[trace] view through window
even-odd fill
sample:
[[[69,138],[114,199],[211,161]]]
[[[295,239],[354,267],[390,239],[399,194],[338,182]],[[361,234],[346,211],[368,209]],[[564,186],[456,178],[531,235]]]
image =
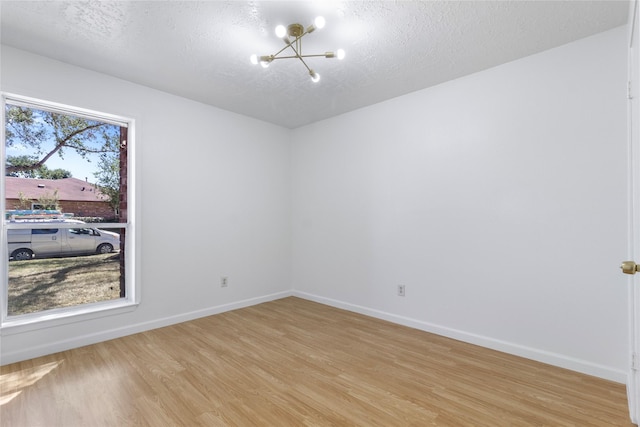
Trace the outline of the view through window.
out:
[[[2,260],[8,272],[7,282],[3,287],[6,316],[15,316],[117,300],[127,297],[125,239],[128,225],[127,210],[127,172],[128,132],[127,123],[114,120],[112,116],[95,114],[42,102],[34,103],[8,98],[5,102],[5,169],[4,179],[5,197],[4,216],[8,259]]]

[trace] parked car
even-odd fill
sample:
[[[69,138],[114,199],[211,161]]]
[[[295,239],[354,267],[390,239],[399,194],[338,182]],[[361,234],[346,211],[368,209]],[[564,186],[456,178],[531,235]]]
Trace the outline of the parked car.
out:
[[[120,249],[120,238],[119,234],[95,228],[87,227],[86,223],[76,220],[54,220],[46,222],[53,226],[57,224],[77,224],[79,228],[44,228],[22,229],[8,229],[9,260],[29,260],[35,257],[39,258],[58,257],[76,255],[85,255],[99,253],[109,253]]]

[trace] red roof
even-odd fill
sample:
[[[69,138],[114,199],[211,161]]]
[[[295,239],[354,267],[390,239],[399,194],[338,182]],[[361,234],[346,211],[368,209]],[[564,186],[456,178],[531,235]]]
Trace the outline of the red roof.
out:
[[[107,196],[100,193],[96,185],[77,178],[67,178],[54,180],[48,179],[36,179],[12,177],[6,176],[5,181],[6,199],[20,199],[20,192],[26,197],[30,199],[35,200],[43,196],[52,196],[57,189],[58,193],[58,199],[61,201],[104,201],[109,200]]]

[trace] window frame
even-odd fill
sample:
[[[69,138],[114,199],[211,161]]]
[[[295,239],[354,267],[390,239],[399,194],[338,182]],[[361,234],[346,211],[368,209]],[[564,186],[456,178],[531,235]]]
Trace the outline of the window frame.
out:
[[[134,311],[140,303],[140,284],[137,271],[138,247],[137,243],[135,191],[137,187],[135,177],[135,119],[87,109],[4,92],[0,92],[1,104],[0,118],[2,125],[0,132],[0,202],[2,217],[0,223],[0,262],[4,263],[0,277],[0,336],[9,335],[36,330]],[[108,223],[100,224],[103,228],[110,229],[120,228],[125,230],[125,297],[119,299],[59,308],[33,313],[8,316],[8,266],[9,260],[7,234],[8,229],[25,228],[26,224],[9,223],[5,218],[6,206],[5,176],[6,162],[6,121],[5,112],[7,103],[14,105],[81,117],[127,128],[126,148],[127,152],[127,167],[126,196],[127,214],[125,223]],[[45,224],[40,227],[32,224],[28,227],[39,228],[51,228]]]

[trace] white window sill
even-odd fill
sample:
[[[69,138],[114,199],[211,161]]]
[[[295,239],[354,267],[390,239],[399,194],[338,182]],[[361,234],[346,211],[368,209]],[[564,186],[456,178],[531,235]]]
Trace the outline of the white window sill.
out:
[[[124,299],[123,300],[103,302],[73,307],[50,310],[43,312],[8,317],[0,326],[0,336],[12,335],[37,330],[90,320],[103,317],[117,315],[134,311],[138,305],[137,303]]]

